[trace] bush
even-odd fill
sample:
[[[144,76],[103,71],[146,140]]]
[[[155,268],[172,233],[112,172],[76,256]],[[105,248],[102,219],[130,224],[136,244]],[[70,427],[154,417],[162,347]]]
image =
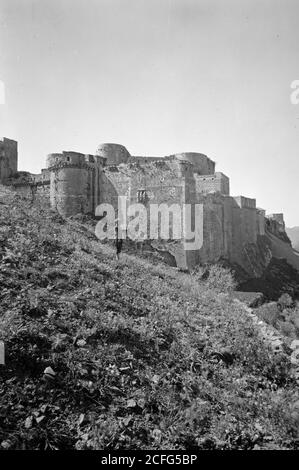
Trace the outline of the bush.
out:
[[[231,270],[219,264],[209,265],[204,268],[200,266],[193,273],[193,275],[198,281],[203,282],[207,289],[211,289],[218,293],[229,293],[237,288],[237,283],[235,279]]]
[[[281,315],[280,310],[279,310],[276,302],[270,302],[268,303],[263,305],[256,310],[257,315],[264,321],[268,324],[274,327],[276,327],[279,319]]]
[[[289,294],[285,293],[281,295],[277,302],[278,306],[282,312],[285,309],[294,307],[294,302],[292,298]]]
[[[296,334],[296,328],[291,322],[287,321],[283,322],[278,322],[277,328],[282,334],[288,337],[295,339],[297,335]]]

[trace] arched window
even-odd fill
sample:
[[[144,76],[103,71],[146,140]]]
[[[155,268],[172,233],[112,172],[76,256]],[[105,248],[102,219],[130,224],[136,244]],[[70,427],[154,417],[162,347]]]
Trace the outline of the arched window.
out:
[[[144,190],[138,190],[137,193],[137,199],[138,203],[146,203],[148,199],[147,191],[143,189]]]

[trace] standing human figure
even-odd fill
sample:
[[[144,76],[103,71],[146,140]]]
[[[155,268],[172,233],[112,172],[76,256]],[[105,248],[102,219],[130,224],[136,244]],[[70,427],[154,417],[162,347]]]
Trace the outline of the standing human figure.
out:
[[[116,259],[119,260],[120,255],[122,248],[123,241],[122,238],[119,238],[119,233],[118,222],[117,220],[115,227],[115,239],[116,255]]]

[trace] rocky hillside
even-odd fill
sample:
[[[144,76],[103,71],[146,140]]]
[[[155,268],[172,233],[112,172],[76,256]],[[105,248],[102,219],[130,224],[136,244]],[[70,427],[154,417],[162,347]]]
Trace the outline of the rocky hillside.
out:
[[[299,253],[293,248],[286,232],[283,226],[271,220],[271,224],[267,224],[265,235],[259,237],[256,244],[246,248],[246,255],[252,274],[249,274],[250,268],[246,271],[238,266],[232,266],[239,283],[239,289],[250,292],[255,291],[262,292],[267,300],[278,300],[282,294],[287,293],[292,296],[299,299]]]
[[[291,228],[286,228],[286,232],[292,243],[292,245],[295,249],[299,251],[299,227],[295,227]]]
[[[0,196],[0,338],[5,343],[6,363],[0,366],[0,445],[2,449],[245,449],[292,449],[297,447],[299,414],[297,387],[289,373],[289,363],[284,352],[274,355],[260,338],[258,332],[244,309],[222,293],[230,290],[233,284],[228,272],[214,267],[214,278],[202,279],[179,272],[175,269],[124,253],[117,263],[112,247],[99,243],[90,230],[76,220],[65,220],[41,205],[29,204],[2,188]]]

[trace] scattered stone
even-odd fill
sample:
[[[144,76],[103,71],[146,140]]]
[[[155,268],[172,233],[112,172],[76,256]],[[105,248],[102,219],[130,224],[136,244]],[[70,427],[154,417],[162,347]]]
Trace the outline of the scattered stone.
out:
[[[256,308],[260,306],[264,303],[264,296],[262,293],[258,292],[248,292],[236,291],[233,293],[233,297],[244,303],[246,305],[251,308]]]
[[[44,373],[44,377],[48,380],[54,380],[56,376],[56,374],[54,370],[49,366],[45,368]]]
[[[32,426],[33,421],[33,417],[31,416],[30,416],[26,418],[25,423],[25,427],[26,429],[30,429]]]
[[[136,401],[133,399],[129,399],[127,402],[127,407],[130,408],[135,408],[137,405]]]
[[[40,424],[45,418],[44,414],[43,416],[40,416],[36,418],[37,425],[38,424]]]
[[[85,421],[85,414],[81,413],[78,420],[78,425],[81,426]]]
[[[5,450],[9,450],[11,448],[12,444],[13,443],[9,440],[4,440],[6,441],[2,441],[1,444],[1,448]]]
[[[41,406],[40,410],[43,414],[47,412],[48,411],[49,405],[45,404]]]
[[[264,433],[262,432],[264,431],[262,425],[261,427],[260,423],[256,422],[258,423],[255,423],[255,426],[256,430],[260,432],[260,433]]]

